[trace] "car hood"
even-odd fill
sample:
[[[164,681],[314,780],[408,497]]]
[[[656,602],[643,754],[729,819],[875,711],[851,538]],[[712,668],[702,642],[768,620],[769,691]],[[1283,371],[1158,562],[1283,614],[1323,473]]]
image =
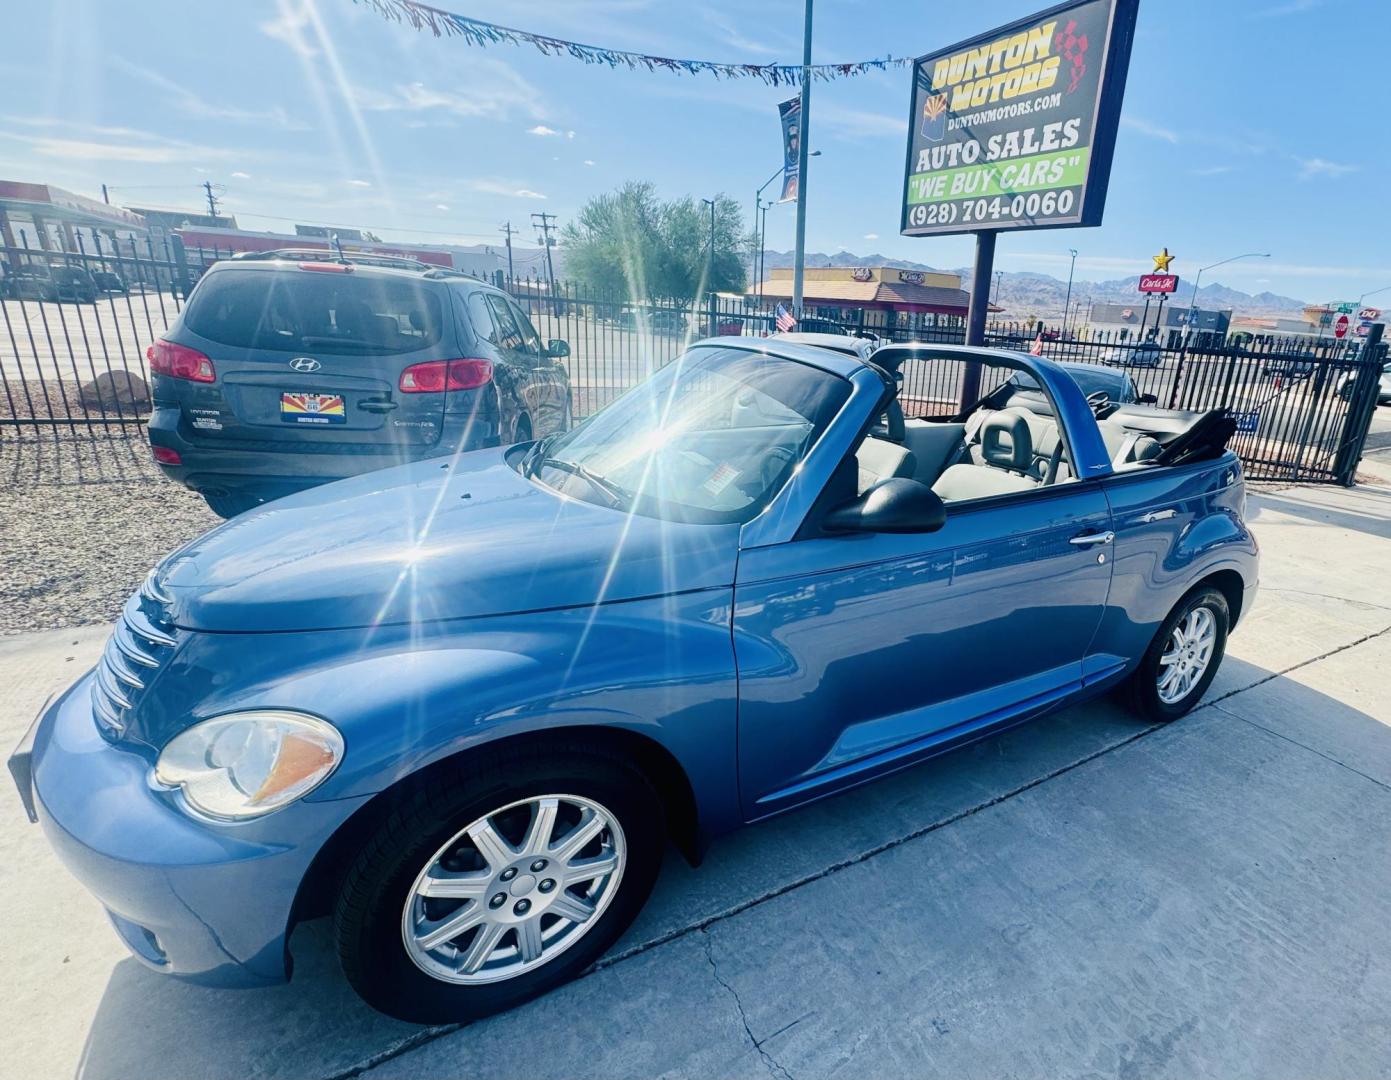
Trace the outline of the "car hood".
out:
[[[501,450],[483,450],[443,462],[437,459],[371,473],[284,498],[234,518],[178,551],[161,566],[155,583],[170,598],[173,623],[189,630],[255,632],[336,629],[474,617],[581,606],[732,585],[740,526],[686,524],[633,515],[562,496],[512,469]]]

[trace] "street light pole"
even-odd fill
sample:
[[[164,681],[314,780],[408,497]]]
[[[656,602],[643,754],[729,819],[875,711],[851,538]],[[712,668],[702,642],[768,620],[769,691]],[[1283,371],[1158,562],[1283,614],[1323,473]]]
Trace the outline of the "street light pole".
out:
[[[805,241],[810,99],[811,95],[811,61],[813,14],[813,0],[805,1],[803,63],[799,115],[797,212],[794,257],[793,316],[800,321],[802,314],[805,252]]]
[[[766,245],[766,218],[767,210],[775,201],[762,202],[761,197],[764,190],[784,173],[784,166],[780,166],[756,191],[754,226],[759,239],[759,246],[755,268],[755,280],[760,283],[756,293],[761,297],[761,284],[765,260],[764,249]],[[817,150],[808,152],[808,157],[820,156],[822,151]],[[760,211],[762,220],[760,225]]]
[[[1196,309],[1196,298],[1202,273],[1238,260],[1254,257],[1269,258],[1271,253],[1243,253],[1200,268],[1197,272],[1190,300],[1190,309],[1185,323],[1183,344],[1186,350]]]
[[[1063,333],[1065,338],[1067,334],[1067,329],[1068,313],[1070,306],[1070,298],[1073,282],[1075,267],[1075,263],[1078,256],[1078,250],[1070,248],[1069,251],[1071,259],[1064,309],[1064,320]]]
[[[710,207],[710,229],[706,285],[707,303],[709,310],[709,336],[715,336],[715,302],[714,279],[716,204],[716,199],[703,199],[702,201]]]

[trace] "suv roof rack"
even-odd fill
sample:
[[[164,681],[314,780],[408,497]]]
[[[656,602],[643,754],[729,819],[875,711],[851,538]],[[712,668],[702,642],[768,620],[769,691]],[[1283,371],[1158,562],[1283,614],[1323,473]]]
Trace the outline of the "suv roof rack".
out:
[[[427,271],[433,269],[430,265],[409,257],[357,252],[344,252],[340,254],[331,250],[317,249],[282,248],[264,251],[241,252],[234,255],[233,260],[260,261],[278,260],[297,261],[334,262],[408,270]]]

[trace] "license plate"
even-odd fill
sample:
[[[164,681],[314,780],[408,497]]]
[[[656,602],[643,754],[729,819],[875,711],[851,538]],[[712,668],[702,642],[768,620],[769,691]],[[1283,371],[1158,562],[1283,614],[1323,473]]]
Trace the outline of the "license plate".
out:
[[[345,400],[341,394],[286,392],[281,397],[280,415],[283,422],[310,425],[346,424]]]

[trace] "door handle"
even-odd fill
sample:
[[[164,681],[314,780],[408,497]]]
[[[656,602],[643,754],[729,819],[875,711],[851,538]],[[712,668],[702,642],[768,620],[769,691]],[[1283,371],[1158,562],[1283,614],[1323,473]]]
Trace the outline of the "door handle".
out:
[[[371,399],[358,402],[358,408],[365,411],[377,413],[384,413],[397,408],[399,403],[391,400]]]
[[[1115,538],[1115,532],[1107,530],[1103,532],[1082,534],[1071,538],[1068,543],[1079,546],[1089,546],[1101,544],[1111,544]]]

